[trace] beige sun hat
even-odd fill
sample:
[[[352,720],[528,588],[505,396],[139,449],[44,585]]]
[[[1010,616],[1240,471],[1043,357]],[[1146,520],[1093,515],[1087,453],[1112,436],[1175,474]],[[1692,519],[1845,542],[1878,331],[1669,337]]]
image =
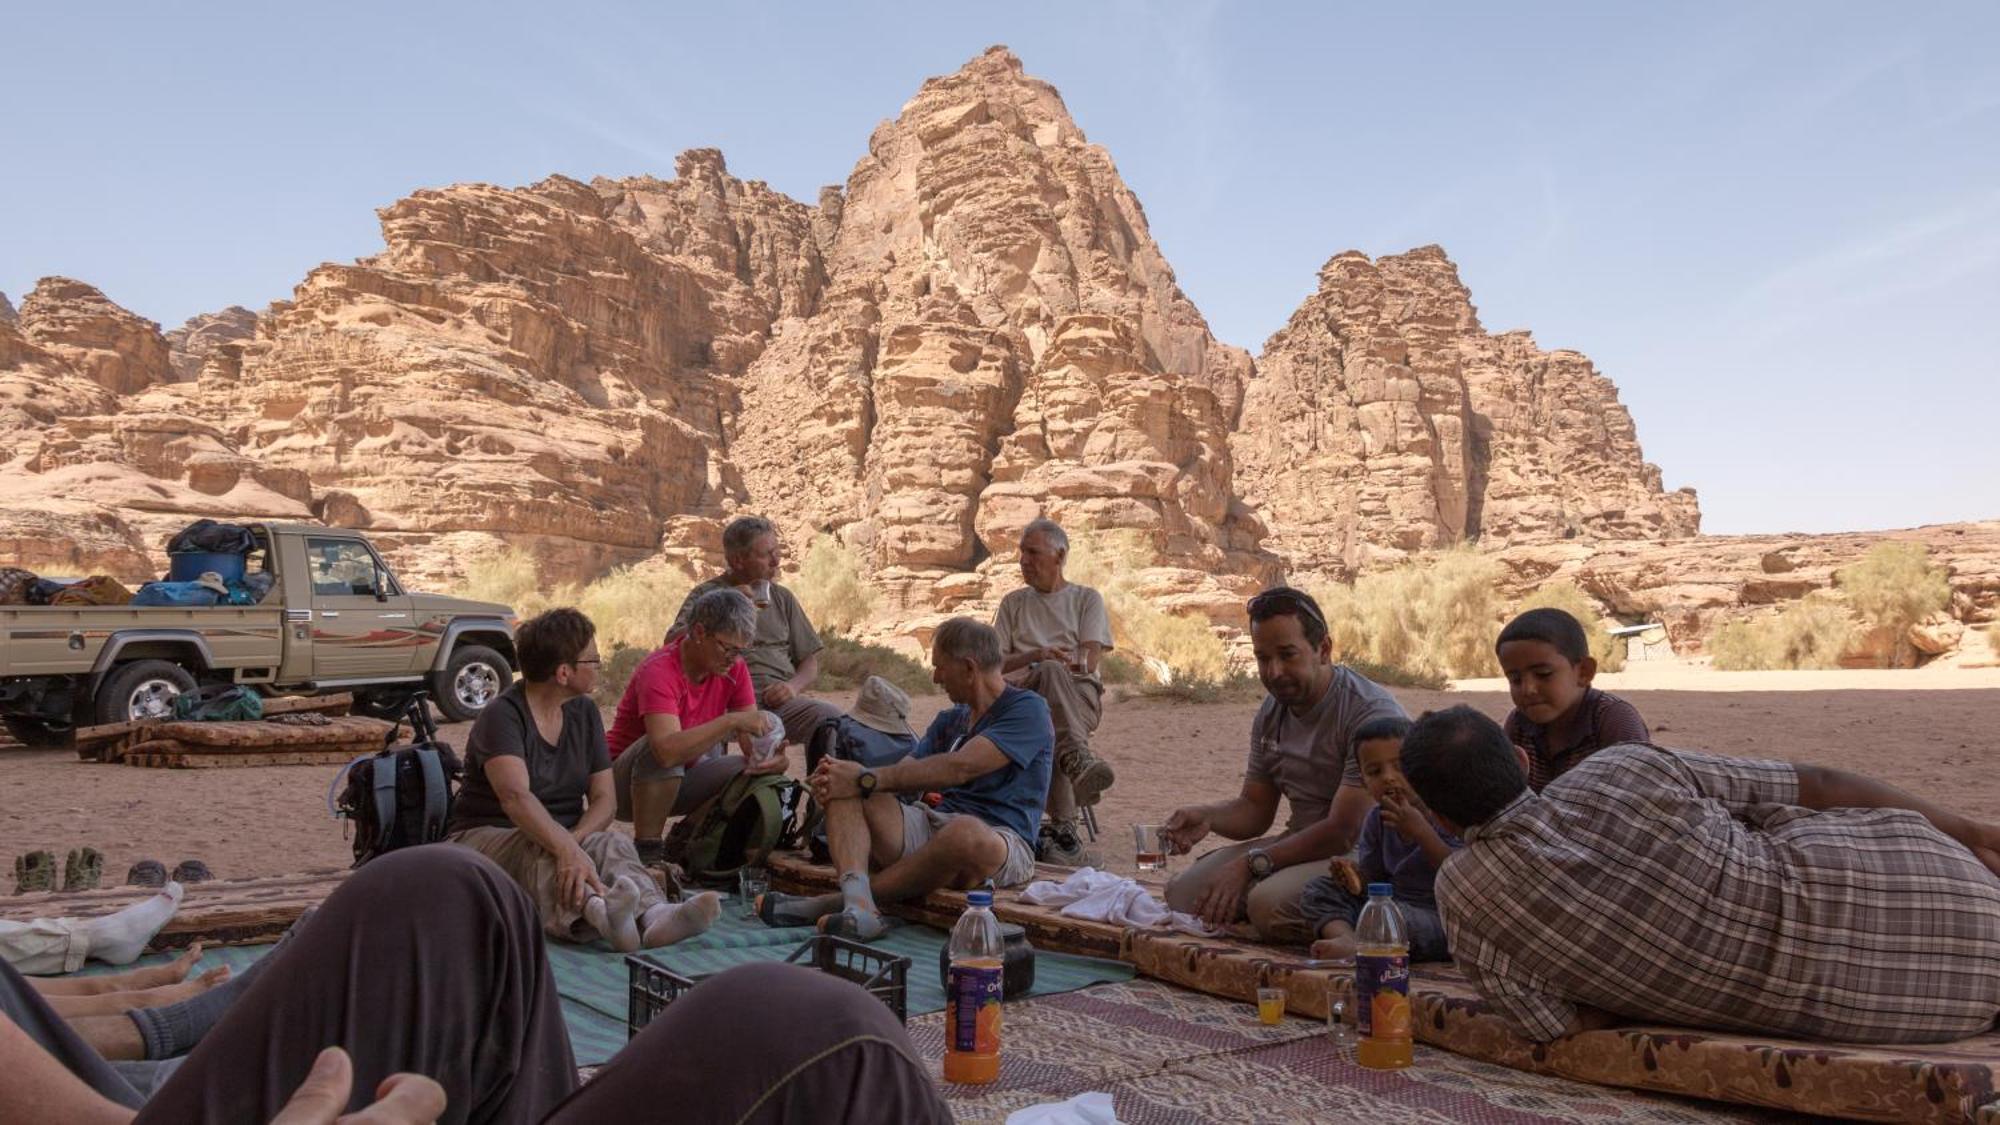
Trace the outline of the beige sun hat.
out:
[[[212,591],[225,598],[229,595],[229,590],[227,585],[218,572],[208,571],[200,574],[195,584]]]
[[[854,706],[849,713],[857,722],[883,733],[902,735],[914,735],[908,721],[911,699],[903,690],[879,676],[871,675],[863,683]]]

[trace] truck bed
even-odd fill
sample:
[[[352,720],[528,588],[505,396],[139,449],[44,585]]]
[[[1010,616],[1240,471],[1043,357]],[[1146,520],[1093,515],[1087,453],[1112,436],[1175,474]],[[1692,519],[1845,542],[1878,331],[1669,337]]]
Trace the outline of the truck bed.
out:
[[[206,642],[219,667],[276,666],[281,659],[284,621],[281,604],[255,606],[157,607],[108,606],[100,607],[0,607],[0,676],[81,674],[91,672],[107,637],[115,633],[158,630],[198,633]]]

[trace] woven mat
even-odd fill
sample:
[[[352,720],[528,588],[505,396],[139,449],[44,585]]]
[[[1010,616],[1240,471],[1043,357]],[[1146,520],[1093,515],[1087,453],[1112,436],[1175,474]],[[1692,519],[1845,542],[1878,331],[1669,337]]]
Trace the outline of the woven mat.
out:
[[[998,1121],[1014,1110],[1094,1090],[1112,1092],[1119,1119],[1129,1125],[1176,1125],[1342,1121],[1539,1123],[1544,1122],[1616,1122],[1667,1123],[1792,1121],[1796,1116],[1599,1087],[1495,1066],[1419,1045],[1413,1068],[1395,1072],[1370,1071],[1356,1064],[1352,1048],[1333,1045],[1320,1022],[1291,1017],[1272,1027],[1257,1023],[1253,1006],[1142,979],[1062,995],[1014,1002],[1006,1006],[1001,1080],[988,1087],[961,1087],[942,1084],[943,1015],[911,1018],[910,1034],[960,1121]]]

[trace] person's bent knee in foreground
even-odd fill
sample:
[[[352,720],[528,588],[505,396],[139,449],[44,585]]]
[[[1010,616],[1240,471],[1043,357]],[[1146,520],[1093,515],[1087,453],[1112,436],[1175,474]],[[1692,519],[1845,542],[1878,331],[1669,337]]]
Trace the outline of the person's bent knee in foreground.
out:
[[[1325,617],[1308,593],[1276,586],[1252,598],[1247,606],[1259,676],[1269,695],[1253,720],[1249,761],[1241,793],[1233,799],[1175,810],[1164,825],[1172,850],[1186,853],[1211,832],[1240,843],[1207,853],[1169,884],[1165,896],[1172,910],[1196,914],[1217,928],[1248,918],[1254,890],[1258,908],[1251,920],[1264,941],[1298,943],[1309,939],[1309,930],[1296,902],[1307,881],[1325,871],[1326,861],[1351,849],[1372,803],[1353,751],[1354,732],[1373,719],[1405,717],[1401,707],[1386,690],[1334,661]],[[1281,797],[1290,805],[1291,817],[1283,832],[1271,837]]]
[[[1856,1043],[1937,1042],[1990,1030],[2000,1008],[2000,829],[1976,822],[1871,779],[1812,765],[1719,757],[1630,742],[1597,751],[1534,794],[1514,746],[1492,719],[1463,706],[1425,715],[1411,728],[1401,751],[1402,771],[1433,816],[1467,841],[1438,871],[1434,890],[1457,964],[1499,1014],[1526,1037],[1546,1040],[1621,1018]]]
[[[599,1122],[643,1121],[657,1117],[661,1107],[700,1107],[700,1120],[751,1123],[800,1122],[829,1125],[845,1122],[948,1123],[953,1119],[901,1024],[881,1000],[849,982],[794,965],[762,963],[736,967],[707,979],[675,1001],[555,1114],[554,1121]]]
[[[830,756],[821,761],[810,782],[816,798],[825,806],[828,844],[842,890],[818,897],[766,893],[757,910],[767,925],[819,925],[826,932],[872,940],[886,930],[877,903],[919,897],[941,887],[966,888],[990,880],[1001,886],[1017,886],[1032,877],[1034,860],[1030,846],[1049,782],[1055,738],[1046,702],[1033,693],[1006,683],[995,630],[969,618],[954,618],[939,627],[932,645],[933,676],[955,705],[937,716],[909,758],[873,769]],[[921,801],[903,804],[895,794],[942,793],[935,809]]]
[[[714,977],[679,1000],[580,1090],[534,905],[505,871],[469,849],[428,845],[377,857],[343,883],[274,956],[312,971],[265,973],[144,1105],[40,1001],[9,969],[0,971],[0,1120],[130,1120],[135,1107],[141,1122],[331,1121],[337,1114],[375,1108],[370,1120],[523,1123],[640,1120],[669,1105],[697,1120],[784,1122],[951,1120],[906,1035],[880,1000],[852,984],[798,967],[771,964],[742,967]]]

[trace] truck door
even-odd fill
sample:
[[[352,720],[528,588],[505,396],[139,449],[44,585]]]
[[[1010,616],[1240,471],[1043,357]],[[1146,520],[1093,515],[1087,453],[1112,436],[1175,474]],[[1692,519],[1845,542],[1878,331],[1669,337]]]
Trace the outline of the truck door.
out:
[[[310,537],[306,541],[306,561],[311,586],[313,679],[321,681],[363,677],[391,677],[410,674],[423,639],[412,618],[411,598],[397,586],[394,577],[364,540]]]

